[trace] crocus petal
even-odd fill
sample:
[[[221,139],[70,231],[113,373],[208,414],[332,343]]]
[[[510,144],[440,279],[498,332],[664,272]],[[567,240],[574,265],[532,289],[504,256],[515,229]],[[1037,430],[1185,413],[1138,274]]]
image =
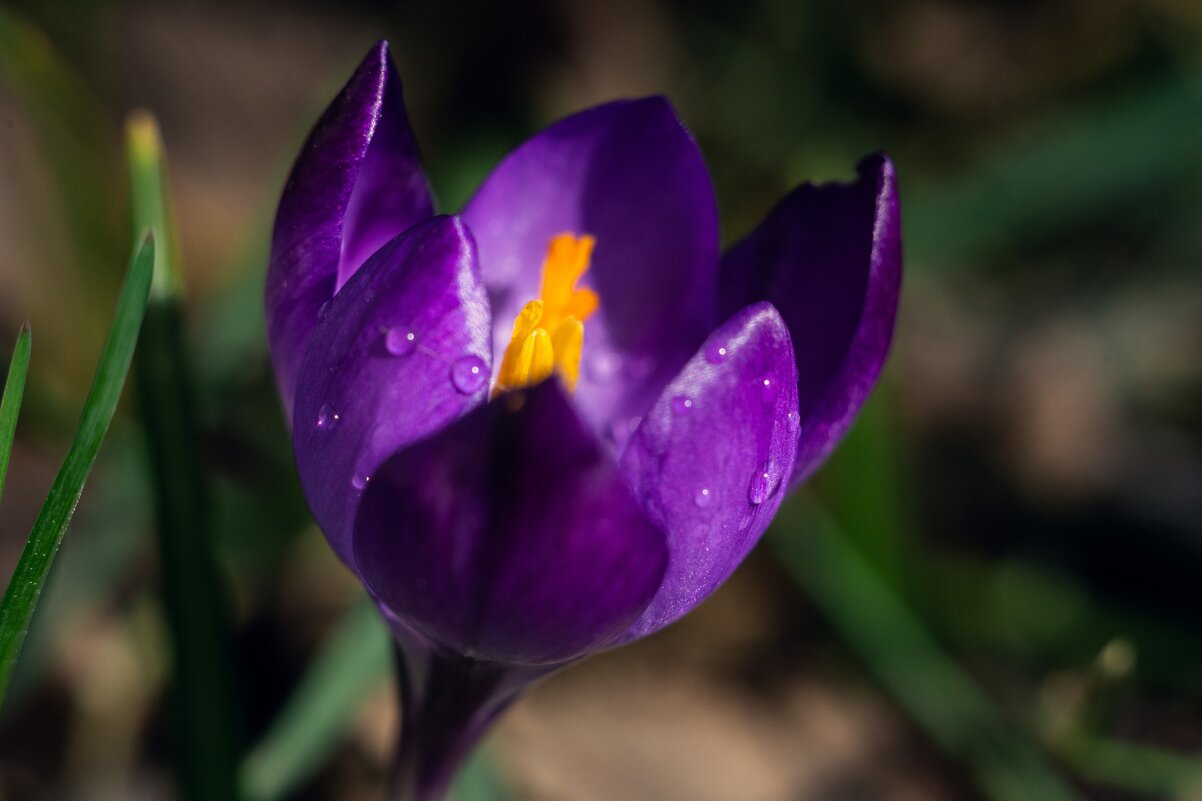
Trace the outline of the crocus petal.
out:
[[[335,297],[327,315],[317,328],[299,372],[293,439],[300,479],[315,518],[340,557],[354,568],[350,531],[357,502],[379,464],[405,445],[436,430],[487,398],[490,363],[490,322],[485,291],[479,275],[471,236],[458,218],[442,216],[409,229],[376,252]]]
[[[790,485],[795,486],[816,470],[848,428],[877,379],[890,346],[899,296],[902,266],[899,207],[893,163],[884,155],[875,155],[859,163],[857,180],[846,184],[802,185],[785,198],[756,230],[726,255],[721,270],[722,301],[731,309],[756,300],[769,300],[779,309],[790,330],[797,357],[798,391],[802,425],[800,446]]]
[[[500,163],[462,213],[476,237],[494,314],[494,352],[503,352],[520,306],[538,294],[541,268],[550,238],[565,231],[596,236],[591,268],[582,282],[600,294],[600,311],[585,324],[584,361],[575,398],[584,415],[600,432],[641,413],[714,325],[718,237],[716,204],[709,176],[696,145],[664,97],[609,103],[563,119],[524,144]]]
[[[648,519],[623,482],[607,452],[573,409],[554,379],[516,395],[507,395],[469,414],[432,437],[399,452],[380,468],[363,497],[355,527],[355,553],[361,574],[373,594],[399,618],[443,647],[475,660],[513,664],[553,664],[573,659],[608,642],[637,618],[660,583],[666,560],[663,532]]]
[[[622,470],[647,512],[667,533],[669,563],[662,585],[641,618],[619,639],[619,643],[645,635],[678,619],[700,603],[730,575],[762,535],[784,496],[783,488],[793,468],[797,444],[797,380],[789,331],[775,308],[763,302],[744,309],[717,330],[666,389],[632,437],[622,459]]]
[[[414,138],[405,111],[401,87],[384,41],[374,47],[314,127],[291,172],[280,203],[275,224],[266,293],[269,345],[286,413],[291,417],[296,374],[323,307],[375,249],[412,225],[431,216],[433,208]]]

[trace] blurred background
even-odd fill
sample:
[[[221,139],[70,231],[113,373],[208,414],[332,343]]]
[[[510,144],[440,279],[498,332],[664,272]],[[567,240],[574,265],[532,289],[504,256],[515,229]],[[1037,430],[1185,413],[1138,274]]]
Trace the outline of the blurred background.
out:
[[[288,168],[310,126],[375,39],[389,38],[441,209],[456,210],[502,154],[558,116],[613,97],[667,93],[698,138],[717,186],[725,243],[737,241],[797,182],[850,178],[861,155],[886,149],[900,174],[906,281],[891,364],[851,436],[729,583],[691,617],[656,637],[555,674],[510,709],[458,786],[460,801],[744,801],[1202,799],[1202,5],[1194,0],[938,0],[699,3],[630,0],[443,4],[3,0],[0,20],[0,353],[28,317],[35,333],[30,381],[0,519],[0,571],[10,571],[71,436],[133,239],[121,131],[128,110],[145,106],[161,120],[187,301],[183,316],[194,376],[207,518],[216,570],[206,584],[228,627],[194,696],[180,691],[154,514],[154,486],[136,394],[128,391],[37,613],[0,725],[0,799],[192,799],[232,797],[204,783],[225,771],[247,801],[380,799],[397,718],[386,642],[354,583],[311,523],[298,487],[265,353],[261,300],[271,220]],[[215,713],[211,728],[188,728],[188,705]]]

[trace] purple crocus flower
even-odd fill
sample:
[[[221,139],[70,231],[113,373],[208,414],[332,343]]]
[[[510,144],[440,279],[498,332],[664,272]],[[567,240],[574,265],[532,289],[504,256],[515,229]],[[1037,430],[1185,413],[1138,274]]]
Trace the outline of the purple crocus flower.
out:
[[[692,610],[728,577],[764,532],[785,495],[815,470],[844,434],[882,369],[891,338],[902,271],[894,167],[884,155],[866,158],[852,183],[798,187],[744,241],[720,255],[715,196],[699,150],[665,98],[616,101],[567,117],[528,141],[500,162],[459,215],[436,216],[386,43],[375,46],[310,134],[286,185],[276,221],[265,300],[271,352],[306,498],[334,551],[362,581],[391,626],[399,646],[404,712],[396,797],[429,801],[442,796],[455,765],[496,714],[529,682],[585,655],[651,634]]]

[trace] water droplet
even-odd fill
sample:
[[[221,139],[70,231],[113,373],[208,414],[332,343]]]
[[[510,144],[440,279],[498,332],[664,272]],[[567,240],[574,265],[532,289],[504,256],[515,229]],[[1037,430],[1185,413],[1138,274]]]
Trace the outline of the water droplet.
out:
[[[683,414],[692,410],[694,406],[694,402],[686,396],[680,395],[671,399],[671,409],[677,414]]]
[[[352,479],[352,486],[356,489],[361,491],[366,489],[371,480],[370,475],[355,475]]]
[[[385,334],[385,348],[391,354],[397,356],[403,356],[412,352],[416,345],[416,336],[414,332],[403,327],[394,327],[387,330]]]
[[[695,504],[699,507],[703,508],[709,505],[713,498],[713,494],[711,490],[703,487],[697,491],[694,497]]]
[[[799,431],[801,426],[799,412],[791,411],[787,413],[786,423],[789,433],[796,435]]]
[[[749,487],[748,494],[749,500],[752,504],[757,505],[762,504],[772,493],[772,481],[768,466],[764,465],[753,475]]]
[[[779,392],[779,383],[768,377],[765,377],[759,382],[762,389],[763,400],[768,403],[774,402]]]
[[[480,357],[473,355],[467,355],[455,361],[451,368],[451,380],[456,389],[463,394],[472,394],[481,388],[488,379],[487,366]]]
[[[705,357],[708,362],[712,364],[719,364],[725,361],[728,355],[728,349],[724,344],[712,343],[705,349]]]
[[[337,425],[341,418],[340,414],[333,407],[328,404],[323,404],[319,411],[316,423],[317,428],[325,430],[332,429]]]
[[[332,304],[332,300],[326,300],[319,308],[317,315],[319,321],[324,320],[329,314]]]

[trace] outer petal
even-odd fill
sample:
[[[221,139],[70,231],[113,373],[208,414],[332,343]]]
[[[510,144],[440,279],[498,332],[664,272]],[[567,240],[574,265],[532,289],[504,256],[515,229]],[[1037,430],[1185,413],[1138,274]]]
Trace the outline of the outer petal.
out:
[[[401,87],[384,41],[374,47],[313,129],[293,168],[280,203],[275,224],[266,294],[269,343],[286,412],[290,417],[297,370],[324,305],[374,250],[408,227],[432,215],[432,203],[413,136],[405,113]]]
[[[731,309],[759,299],[774,302],[787,323],[795,345],[802,426],[801,441],[790,485],[799,484],[820,465],[850,425],[879,375],[890,346],[899,296],[902,266],[899,207],[893,163],[884,155],[875,155],[858,164],[858,178],[849,184],[802,185],[785,198],[756,230],[727,254],[722,265],[721,286],[723,302]]]
[[[787,328],[774,307],[765,303],[747,307],[713,333],[704,346],[670,384],[630,440],[622,460],[622,470],[651,517],[667,531],[670,562],[661,587],[639,620],[620,638],[620,642],[643,636],[671,623],[699,604],[733,572],[769,524],[784,496],[781,488],[792,471],[797,445],[797,397],[793,350]]]
[[[479,409],[432,437],[398,453],[379,470],[364,497],[356,523],[355,550],[360,572],[372,592],[401,619],[436,642],[472,659],[513,664],[551,664],[573,659],[607,643],[639,615],[660,583],[666,559],[663,533],[643,513],[595,436],[577,417],[556,381],[549,381],[518,396],[510,395]]]
[[[341,558],[354,568],[350,529],[362,491],[380,463],[402,447],[442,427],[487,397],[490,366],[488,307],[470,236],[458,218],[438,217],[405,232],[376,252],[335,298],[325,319],[319,324],[299,372],[293,440],[302,485],[316,520]]]
[[[593,234],[597,239],[591,269],[584,281],[600,294],[600,310],[586,325],[583,372],[574,400],[587,418],[601,431],[644,410],[714,324],[718,238],[717,211],[712,185],[696,144],[663,97],[606,104],[564,119],[534,137],[501,162],[463,212],[476,237],[494,311],[494,353],[503,351],[522,303],[538,295],[541,267],[550,237],[565,231]]]

